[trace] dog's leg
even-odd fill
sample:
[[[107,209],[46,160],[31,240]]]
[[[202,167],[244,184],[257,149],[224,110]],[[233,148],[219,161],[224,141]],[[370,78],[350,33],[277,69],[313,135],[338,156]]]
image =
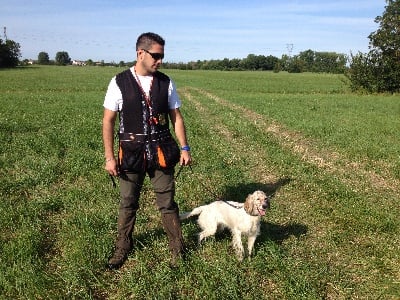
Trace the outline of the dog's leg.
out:
[[[217,227],[213,228],[215,227],[209,227],[207,228],[203,228],[203,231],[199,233],[199,245],[202,241],[202,240],[206,238],[215,234],[217,230]]]
[[[218,228],[218,224],[208,215],[210,214],[202,213],[204,214],[200,214],[198,219],[198,223],[199,227],[203,230],[199,233],[199,245],[202,241],[202,240],[210,236],[215,235],[215,232],[216,234]]]
[[[256,239],[260,232],[260,224],[261,223],[257,222],[255,230],[250,230],[252,231],[248,232],[248,239],[247,243],[248,247],[248,258],[250,259],[253,253],[254,245]]]
[[[199,233],[199,245],[200,245],[202,240],[203,240],[207,237],[211,236],[215,234],[215,232],[204,230],[203,231]]]
[[[254,245],[257,235],[249,235],[248,238],[248,243],[247,241],[248,247],[248,258],[250,259],[253,252],[253,249]]]
[[[237,256],[238,260],[241,261],[243,260],[244,253],[244,249],[242,243],[241,236],[241,232],[238,230],[231,230],[233,238],[232,243],[232,244]]]

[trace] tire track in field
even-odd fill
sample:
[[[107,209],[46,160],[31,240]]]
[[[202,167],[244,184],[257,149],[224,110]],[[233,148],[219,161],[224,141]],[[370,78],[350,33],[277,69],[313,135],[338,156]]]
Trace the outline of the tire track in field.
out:
[[[250,161],[251,161],[251,165],[258,166],[251,172],[253,178],[257,181],[271,185],[272,190],[278,182],[285,179],[274,175],[271,171],[265,172],[269,168],[266,166],[260,165],[260,158],[259,155],[255,155],[253,150],[249,147],[247,143],[244,143],[239,139],[235,137],[227,126],[225,126],[220,122],[213,122],[211,126],[211,130],[213,130],[219,134],[231,145],[233,150],[230,156],[230,164],[240,160],[243,156]],[[180,93],[194,106],[196,110],[202,114],[209,116],[211,115],[210,110],[205,107],[197,100],[193,97],[191,93],[190,88],[184,88],[180,89]],[[263,157],[261,161],[268,161],[267,157]],[[236,154],[240,152],[240,156]]]
[[[312,140],[305,138],[301,133],[289,130],[277,122],[269,119],[262,115],[246,108],[228,101],[209,92],[200,88],[188,87],[185,91],[186,97],[193,90],[214,101],[218,104],[229,109],[239,112],[246,118],[250,120],[254,120],[254,124],[262,131],[273,136],[282,147],[290,150],[297,155],[301,157],[302,160],[314,165],[333,175],[338,176],[341,181],[352,188],[356,192],[375,190],[399,192],[399,181],[393,178],[386,172],[389,175],[380,175],[373,171],[367,169],[366,165],[362,163],[352,161],[340,154],[326,149],[317,149]],[[201,103],[194,103],[196,108],[201,109]],[[189,100],[193,103],[193,98]]]

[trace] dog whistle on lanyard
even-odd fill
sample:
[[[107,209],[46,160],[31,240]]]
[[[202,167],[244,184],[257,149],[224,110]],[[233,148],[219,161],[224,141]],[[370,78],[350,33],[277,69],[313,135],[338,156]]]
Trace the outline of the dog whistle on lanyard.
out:
[[[162,113],[158,115],[158,117],[153,116],[151,117],[152,121],[152,124],[156,125],[160,124],[161,126],[165,126],[167,123],[167,118],[166,114]]]
[[[163,126],[167,124],[167,118],[166,114],[162,114],[164,113],[160,114],[159,113],[158,120],[160,124],[161,125]]]

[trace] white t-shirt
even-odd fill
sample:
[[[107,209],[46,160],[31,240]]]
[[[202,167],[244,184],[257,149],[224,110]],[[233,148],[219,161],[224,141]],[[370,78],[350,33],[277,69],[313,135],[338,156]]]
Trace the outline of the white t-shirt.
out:
[[[114,111],[121,111],[123,102],[122,98],[122,94],[116,82],[116,77],[114,76],[111,80],[108,87],[105,97],[103,106],[107,109]],[[168,90],[168,105],[170,109],[175,109],[181,107],[181,102],[174,83],[171,79]],[[137,75],[140,81],[140,84],[147,96],[149,96],[150,88],[153,77],[151,76],[145,76]],[[130,69],[135,79],[136,79],[136,75],[135,75],[133,67]]]

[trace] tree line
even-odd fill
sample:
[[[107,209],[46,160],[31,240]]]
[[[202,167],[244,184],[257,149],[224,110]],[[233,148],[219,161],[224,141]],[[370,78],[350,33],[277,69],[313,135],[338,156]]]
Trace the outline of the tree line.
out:
[[[163,62],[163,69],[199,70],[212,70],[235,71],[246,70],[273,71],[277,72],[282,71],[287,71],[291,73],[312,72],[343,73],[346,69],[347,56],[343,54],[338,54],[334,52],[317,52],[308,50],[292,57],[284,55],[280,58],[270,55],[270,56],[250,54],[245,59],[230,59],[226,58],[219,60],[215,60],[192,61],[185,63]],[[57,52],[55,60],[50,60],[48,53],[44,52],[40,52],[35,63],[43,65],[48,65],[52,64],[61,65],[68,65],[73,62],[66,51]],[[90,59],[78,63],[90,66],[96,65],[105,66],[132,66],[136,61],[130,62],[119,61],[119,63],[111,62],[107,63],[103,61],[97,62]]]
[[[187,63],[163,63],[164,68],[188,70],[213,70],[236,71],[244,70],[275,71],[273,72],[286,71],[291,73],[312,72],[341,73],[342,74],[346,71],[347,56],[343,54],[339,54],[334,52],[317,52],[312,50],[308,50],[292,57],[284,55],[280,58],[274,56],[270,56],[250,54],[244,59],[230,59],[226,58],[219,60],[212,60],[194,61]]]

